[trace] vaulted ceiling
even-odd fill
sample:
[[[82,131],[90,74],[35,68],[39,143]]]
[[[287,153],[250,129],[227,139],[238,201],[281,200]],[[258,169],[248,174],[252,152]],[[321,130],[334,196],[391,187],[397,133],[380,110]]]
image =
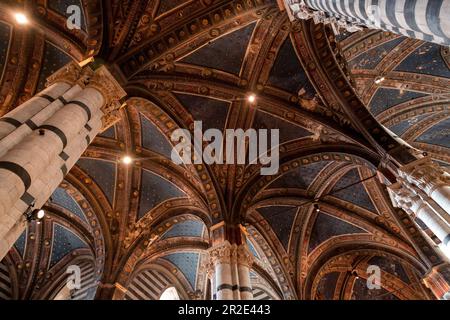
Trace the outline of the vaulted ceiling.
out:
[[[34,0],[21,5],[13,1],[1,1],[0,13],[1,114],[5,114],[44,88],[45,78],[72,60],[80,62],[91,55],[108,64],[128,92],[127,108],[121,111],[121,120],[98,136],[46,205],[48,215],[43,223],[30,225],[0,266],[0,298],[54,299],[63,287],[68,266],[80,263],[92,286],[75,298],[112,298],[111,286],[117,283],[129,289],[125,299],[158,299],[166,285],[175,286],[183,298],[206,297],[207,279],[204,270],[209,242],[208,227],[223,219],[243,223],[247,228],[250,247],[256,258],[252,273],[255,297],[275,299],[421,299],[431,297],[419,283],[426,266],[402,227],[382,185],[375,175],[380,157],[359,131],[360,125],[344,108],[347,103],[371,113],[380,123],[445,165],[450,163],[448,130],[450,74],[448,49],[382,32],[364,31],[335,38],[325,27],[306,23],[291,24],[286,14],[279,11],[275,0],[167,0],[110,1],[60,0],[56,1]],[[203,121],[204,128],[231,129],[235,128],[280,129],[281,168],[278,175],[262,177],[256,165],[176,165],[169,159],[173,145],[169,135],[177,128],[193,129],[193,121]],[[382,289],[368,292],[363,279],[350,271],[357,270],[362,276],[371,264],[379,265],[387,279]],[[82,30],[70,30],[65,26],[66,8],[73,4],[83,7]],[[33,27],[15,26],[10,14],[11,6],[24,7],[32,16]],[[126,153],[141,158],[131,166],[125,166],[119,161]],[[258,95],[257,107],[243,100],[250,91]],[[320,211],[315,211],[310,201],[321,197]],[[379,86],[373,82],[380,76],[386,78]]]

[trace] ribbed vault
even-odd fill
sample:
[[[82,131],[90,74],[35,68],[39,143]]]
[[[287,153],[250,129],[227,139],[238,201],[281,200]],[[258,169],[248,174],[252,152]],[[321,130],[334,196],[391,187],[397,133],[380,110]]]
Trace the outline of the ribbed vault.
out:
[[[127,107],[121,110],[121,120],[97,137],[45,206],[48,213],[43,223],[30,225],[0,266],[0,298],[39,299],[68,298],[68,292],[61,292],[68,275],[67,266],[81,264],[90,281],[89,292],[71,293],[73,299],[117,298],[116,286],[128,292],[123,299],[158,299],[167,287],[175,287],[181,299],[208,298],[209,279],[205,273],[210,227],[223,220],[244,224],[255,260],[251,275],[255,298],[266,299],[430,299],[430,295],[419,283],[432,259],[417,250],[398,213],[391,205],[385,187],[375,174],[382,161],[380,149],[393,150],[397,145],[390,135],[380,132],[383,125],[445,165],[450,163],[448,137],[450,85],[449,55],[445,48],[383,32],[363,31],[337,39],[324,26],[306,22],[292,24],[271,0],[131,1],[76,0],[83,9],[82,30],[68,30],[65,24],[67,6],[74,1],[24,1],[23,7],[33,14],[33,28],[16,26],[8,13],[17,1],[3,1],[0,5],[0,65],[1,71],[0,114],[4,115],[37,93],[45,85],[45,78],[72,60],[79,62],[91,56],[109,65],[128,93]],[[193,130],[194,121],[202,121],[205,127],[220,129],[280,129],[280,172],[273,176],[261,176],[259,165],[176,165],[169,159],[173,145],[170,136],[178,128]],[[388,282],[375,293],[365,291],[361,276],[370,264],[380,265]],[[139,159],[126,167],[119,160],[129,153]],[[257,106],[244,99],[250,91],[257,94]],[[314,210],[313,201],[320,198],[320,210]],[[380,85],[375,84],[376,77],[385,77]],[[409,225],[416,236],[419,231],[413,225]]]

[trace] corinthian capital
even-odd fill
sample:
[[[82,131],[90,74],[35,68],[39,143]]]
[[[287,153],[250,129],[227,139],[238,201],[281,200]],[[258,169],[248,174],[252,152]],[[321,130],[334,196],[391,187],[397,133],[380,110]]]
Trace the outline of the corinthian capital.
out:
[[[408,164],[399,169],[399,174],[402,179],[407,182],[419,188],[424,191],[427,195],[431,195],[435,189],[441,186],[450,184],[450,176],[448,172],[447,172],[437,164],[428,157],[423,158]]]
[[[120,119],[119,114],[119,110],[123,104],[121,101],[126,95],[126,93],[118,82],[105,66],[102,66],[95,70],[92,69],[89,65],[82,67],[75,62],[71,62],[56,72],[47,79],[47,87],[58,82],[62,82],[67,83],[73,86],[78,85],[83,88],[93,88],[100,92],[104,99],[104,103],[102,107],[103,117],[103,127],[106,128],[118,121]]]
[[[313,17],[313,11],[308,7],[304,1],[305,0],[285,0],[285,5],[289,16],[291,21],[295,20],[296,19],[307,20]]]
[[[71,62],[60,69],[47,78],[46,86],[48,87],[55,83],[62,82],[71,85],[79,84],[84,88],[84,80],[93,74],[92,70],[88,70],[81,67],[75,62]]]
[[[250,251],[247,244],[244,244],[237,247],[237,262],[239,265],[243,265],[249,267],[247,268],[251,268],[253,264],[254,260],[253,254]]]
[[[122,100],[127,94],[118,82],[105,66],[102,66],[96,70],[93,75],[89,80],[87,87],[95,88],[103,95],[105,102],[102,109],[104,115],[103,119],[103,127],[106,128],[110,126],[116,122],[120,119],[119,111],[123,105]]]
[[[235,251],[234,247],[227,241],[225,241],[221,244],[213,247],[209,249],[208,253],[209,253],[210,262],[212,265],[221,264],[230,264],[233,251]]]
[[[387,187],[393,206],[404,210],[409,213],[411,213],[411,205],[410,200],[412,197],[411,190],[406,189],[401,183],[397,182],[397,183],[391,185]]]

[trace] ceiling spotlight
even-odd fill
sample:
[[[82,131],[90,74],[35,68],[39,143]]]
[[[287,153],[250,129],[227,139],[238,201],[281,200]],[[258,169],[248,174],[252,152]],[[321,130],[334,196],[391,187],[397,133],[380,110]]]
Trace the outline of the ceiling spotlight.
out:
[[[320,212],[320,208],[318,203],[315,203],[313,206],[315,211],[318,213]]]
[[[254,94],[250,94],[247,98],[248,102],[253,103],[256,101],[256,95]]]
[[[36,215],[37,219],[40,220],[44,218],[45,216],[45,211],[41,209],[41,210],[38,211]]]
[[[374,80],[375,84],[379,85],[380,84],[384,81],[385,81],[385,77],[379,76],[381,77],[378,77]]]
[[[353,277],[354,276],[357,280],[358,279],[360,278],[357,271],[355,270],[354,269],[351,273]]]
[[[130,156],[124,156],[121,160],[122,163],[126,165],[127,165],[131,164],[133,160],[132,159]]]
[[[15,19],[18,24],[25,25],[29,23],[29,21],[26,15],[22,13],[15,13],[14,16]]]
[[[26,215],[26,219],[28,222],[35,221],[39,224],[41,220],[45,217],[45,211],[41,209],[34,209],[36,210],[31,210],[24,214]]]

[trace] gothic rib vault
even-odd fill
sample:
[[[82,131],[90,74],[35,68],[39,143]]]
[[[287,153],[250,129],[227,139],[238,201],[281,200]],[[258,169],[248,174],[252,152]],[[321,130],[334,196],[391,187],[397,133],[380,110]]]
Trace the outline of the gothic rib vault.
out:
[[[431,269],[444,263],[426,237],[437,244],[441,242],[419,219],[416,224],[404,211],[393,207],[384,182],[396,183],[395,166],[387,160],[389,154],[400,166],[412,161],[413,156],[386,131],[386,127],[445,168],[450,165],[449,126],[450,55],[448,48],[382,31],[368,30],[335,36],[329,26],[315,25],[311,20],[291,22],[274,0],[136,0],[102,0],[8,1],[0,3],[0,113],[2,117],[44,89],[47,78],[72,61],[78,63],[90,57],[106,65],[127,93],[126,106],[119,111],[119,120],[96,137],[44,206],[47,215],[42,223],[31,222],[0,264],[0,299],[43,299],[68,298],[65,289],[68,265],[81,265],[85,290],[73,294],[72,299],[158,299],[167,287],[175,287],[182,299],[212,299],[208,268],[213,226],[221,222],[243,225],[252,257],[248,259],[253,299],[436,299],[434,293],[423,284]],[[205,128],[280,129],[280,173],[275,176],[259,176],[259,166],[231,165],[175,165],[169,158],[173,146],[169,135],[177,128],[192,129],[194,121],[203,121]],[[83,8],[82,29],[72,31],[65,28],[65,8],[72,3]],[[366,290],[367,266],[379,265],[384,280],[380,290]],[[10,14],[11,9],[28,11],[33,26],[17,26]],[[139,159],[130,167],[119,162],[126,153]],[[250,91],[258,95],[257,107],[243,100]],[[320,211],[315,210],[311,200],[320,198]]]

